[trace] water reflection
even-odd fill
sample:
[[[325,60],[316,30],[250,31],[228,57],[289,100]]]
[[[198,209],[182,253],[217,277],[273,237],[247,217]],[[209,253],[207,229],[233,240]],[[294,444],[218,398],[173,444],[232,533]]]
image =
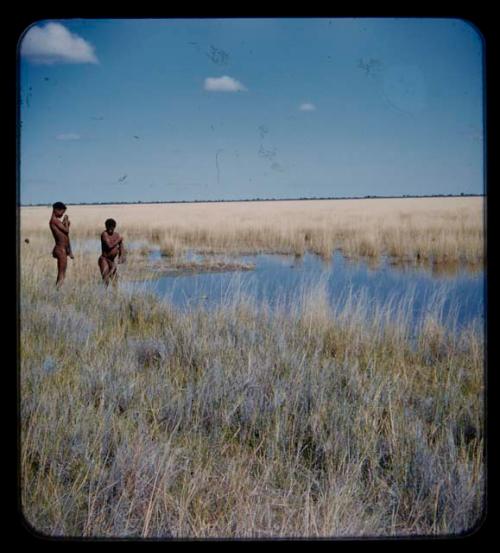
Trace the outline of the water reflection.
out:
[[[100,236],[96,238],[80,239],[72,239],[72,248],[74,252],[78,251],[84,253],[95,253],[98,257],[101,252],[101,243]],[[149,243],[145,240],[138,240],[134,241],[127,241],[125,244],[127,251],[134,251],[143,249],[144,251],[148,251],[150,248]]]
[[[476,267],[459,266],[449,270],[419,263],[403,263],[396,266],[388,258],[347,260],[338,250],[326,263],[317,256],[308,253],[303,256],[292,256],[264,254],[238,257],[238,261],[255,264],[255,270],[246,272],[206,273],[175,276],[164,276],[147,282],[148,288],[161,296],[166,296],[176,307],[185,308],[202,305],[208,308],[216,307],[236,297],[247,297],[253,300],[264,301],[270,306],[292,307],[298,304],[306,294],[322,287],[326,293],[326,300],[333,306],[341,310],[346,301],[354,302],[363,300],[375,309],[388,305],[395,307],[405,305],[415,319],[419,320],[439,303],[439,311],[444,323],[462,326],[475,319],[484,317],[484,271]],[[191,258],[199,260],[203,257],[192,253]],[[151,253],[156,259],[160,254]]]

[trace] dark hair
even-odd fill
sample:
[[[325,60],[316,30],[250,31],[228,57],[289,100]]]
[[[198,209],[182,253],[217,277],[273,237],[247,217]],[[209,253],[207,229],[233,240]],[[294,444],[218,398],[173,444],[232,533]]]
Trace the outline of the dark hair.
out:
[[[114,227],[112,228],[116,227],[116,222],[115,220],[110,218],[105,221],[105,227],[107,228]]]
[[[59,209],[57,210],[63,209],[67,209],[65,204],[61,202],[56,202],[52,205],[53,209]]]

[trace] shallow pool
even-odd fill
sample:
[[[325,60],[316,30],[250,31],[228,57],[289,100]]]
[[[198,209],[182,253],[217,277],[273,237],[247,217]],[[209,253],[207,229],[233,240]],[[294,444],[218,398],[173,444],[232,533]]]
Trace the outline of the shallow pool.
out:
[[[485,311],[485,286],[484,269],[472,271],[462,268],[450,274],[415,266],[394,266],[385,258],[375,267],[371,267],[364,261],[350,261],[337,251],[327,263],[311,253],[300,257],[264,254],[238,257],[237,260],[256,265],[253,271],[188,274],[165,276],[139,284],[183,309],[202,305],[208,308],[216,307],[242,297],[266,304],[272,308],[278,306],[287,309],[299,305],[315,294],[335,308],[342,309],[348,301],[351,309],[361,303],[374,311],[383,307],[397,312],[401,308],[417,321],[430,312],[437,313],[443,323],[462,327],[473,320],[484,321]]]

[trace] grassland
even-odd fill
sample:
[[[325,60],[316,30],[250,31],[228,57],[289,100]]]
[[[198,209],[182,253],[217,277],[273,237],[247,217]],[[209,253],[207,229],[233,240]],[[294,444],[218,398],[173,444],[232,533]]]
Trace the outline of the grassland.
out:
[[[345,255],[377,258],[383,254],[399,259],[430,261],[438,263],[461,262],[478,265],[484,261],[484,243],[483,198],[472,198],[431,198],[310,201],[204,204],[155,204],[104,206],[71,206],[68,212],[73,223],[72,232],[76,238],[93,238],[98,236],[106,218],[113,217],[129,239],[152,241],[160,245],[166,254],[174,256],[188,249],[214,253],[256,252],[291,253],[299,255],[309,251],[328,258],[334,249],[341,249]],[[23,236],[29,237],[45,228],[50,214],[49,208],[37,207],[22,209],[22,222]]]
[[[241,294],[211,313],[201,309],[180,312],[141,289],[100,286],[95,253],[78,249],[61,290],[54,289],[55,265],[50,253],[46,211],[23,210],[20,251],[20,360],[21,489],[23,514],[36,531],[56,536],[221,537],[316,537],[455,534],[469,531],[482,516],[484,497],[484,335],[478,321],[457,333],[446,330],[436,301],[419,328],[411,326],[411,303],[403,303],[393,312],[382,304],[373,313],[364,297],[353,297],[339,308],[327,304],[323,289],[305,290],[293,313],[271,310]],[[114,216],[126,237],[154,236],[203,251],[281,250],[295,231],[327,236],[325,219],[312,214],[308,226],[289,213],[268,217],[255,213],[246,222],[238,205],[228,204],[230,214],[199,215],[204,206],[146,206],[140,215],[125,207],[70,208],[75,237],[94,238],[105,217]],[[465,256],[481,223],[466,204],[455,205],[456,224],[465,228],[456,250]],[[435,232],[425,228],[422,217],[448,235],[438,214],[410,212],[409,219],[422,235]],[[371,234],[380,238],[391,221],[379,209],[380,230]],[[262,216],[276,233],[261,232],[255,220]],[[141,260],[140,253],[131,253],[129,271]],[[164,209],[165,219],[153,216],[153,209]],[[173,208],[195,209],[190,219],[181,211]]]

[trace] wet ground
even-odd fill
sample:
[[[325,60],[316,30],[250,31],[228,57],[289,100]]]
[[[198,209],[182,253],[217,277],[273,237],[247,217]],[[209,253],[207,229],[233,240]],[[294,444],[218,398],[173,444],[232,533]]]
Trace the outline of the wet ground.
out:
[[[461,327],[474,320],[484,321],[485,311],[485,294],[484,269],[476,267],[454,266],[450,267],[395,263],[383,258],[377,263],[349,260],[337,251],[332,256],[331,260],[325,261],[313,254],[306,254],[301,257],[265,254],[231,257],[232,261],[254,266],[254,270],[246,271],[193,272],[162,275],[152,280],[136,281],[134,285],[152,291],[182,309],[203,305],[206,309],[230,302],[235,298],[244,297],[264,303],[272,307],[294,308],[308,295],[320,289],[324,291],[324,298],[333,306],[341,309],[346,302],[350,302],[350,308],[355,308],[358,302],[375,308],[386,307],[395,312],[401,306],[417,320],[430,311],[438,312],[440,320],[446,324]],[[150,263],[157,262],[162,258],[157,250],[149,254]],[[191,253],[186,260],[203,263],[204,257]]]

